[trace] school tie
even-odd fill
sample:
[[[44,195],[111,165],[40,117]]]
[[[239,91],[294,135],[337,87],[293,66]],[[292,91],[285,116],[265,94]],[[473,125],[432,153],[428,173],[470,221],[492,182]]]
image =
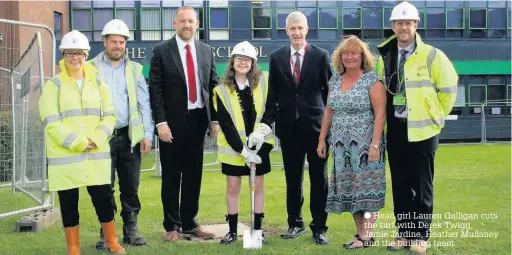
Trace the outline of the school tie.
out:
[[[405,86],[404,69],[404,65],[406,61],[406,54],[409,52],[403,48],[400,52],[401,54],[401,58],[400,58],[398,74],[399,79],[397,82],[397,94],[405,97]],[[395,105],[395,110],[400,114],[404,112],[406,108],[406,105]]]
[[[301,54],[299,52],[295,52],[294,54],[296,58],[295,59],[294,70],[295,68],[295,74],[294,78],[297,85],[299,83],[299,79],[301,71],[300,64],[300,58]]]
[[[196,81],[194,63],[189,43],[185,47],[187,51],[186,54],[187,75],[188,77],[189,98],[189,100],[193,103],[195,103],[197,99],[197,94]]]

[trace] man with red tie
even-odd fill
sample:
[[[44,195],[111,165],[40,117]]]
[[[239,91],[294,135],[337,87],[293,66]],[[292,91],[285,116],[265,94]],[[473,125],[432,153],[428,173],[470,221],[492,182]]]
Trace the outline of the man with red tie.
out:
[[[288,231],[280,236],[284,239],[294,239],[306,232],[304,221],[302,217],[304,166],[306,157],[309,165],[310,193],[310,209],[312,221],[309,225],[312,232],[312,238],[316,244],[323,245],[329,244],[325,233],[327,229],[327,214],[325,210],[328,191],[327,160],[319,157],[316,152],[328,91],[328,83],[333,73],[331,68],[329,55],[327,51],[305,41],[308,30],[307,19],[303,13],[296,11],[289,14],[286,19],[286,31],[290,39],[290,45],[274,50],[269,57],[269,91],[266,109],[277,108],[277,112],[266,111],[263,118],[273,119],[270,115],[275,115],[275,130],[277,136],[280,140],[286,180],[286,196]],[[249,140],[250,145],[254,139],[252,133]]]
[[[195,32],[199,25],[196,11],[191,7],[185,6],[178,9],[173,23],[177,34],[170,39],[157,44],[153,47],[149,75],[149,90],[153,115],[159,137],[162,172],[161,198],[163,206],[164,218],[163,225],[166,231],[164,241],[176,241],[181,235],[202,238],[213,238],[213,234],[203,231],[195,219],[198,212],[202,172],[204,139],[208,128],[211,137],[217,135],[218,125],[212,103],[213,88],[217,85],[218,81],[212,47],[194,39]]]

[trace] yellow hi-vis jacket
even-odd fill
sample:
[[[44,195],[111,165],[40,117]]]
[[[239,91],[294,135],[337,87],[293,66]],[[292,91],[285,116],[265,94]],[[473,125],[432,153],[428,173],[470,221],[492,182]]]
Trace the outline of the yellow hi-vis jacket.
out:
[[[416,48],[405,63],[404,68],[405,88],[408,116],[407,114],[408,139],[412,142],[425,140],[440,133],[445,124],[445,119],[451,111],[456,99],[458,76],[452,64],[445,54],[440,50],[430,45],[423,43],[420,36],[416,33]],[[392,76],[389,70],[385,70],[385,66],[390,66],[389,62],[391,56],[384,56],[389,53],[390,44],[397,44],[396,36],[392,36],[377,47],[381,54],[378,61],[377,66],[379,76],[387,88]]]
[[[138,103],[137,94],[136,87],[137,89],[137,84],[142,74],[142,70],[143,68],[141,64],[131,61],[130,61],[128,57],[125,57],[125,77],[127,88],[128,95],[129,113],[129,131],[128,133],[132,148],[134,147],[144,139],[144,129],[142,119],[142,115],[138,108]],[[90,61],[97,69],[101,71],[100,67],[101,60],[104,56],[104,52],[102,52]]]
[[[213,91],[213,104],[216,111],[218,109],[216,97],[220,97],[219,98],[227,110],[237,130],[242,142],[245,144],[247,139],[242,110],[236,90],[232,90],[225,84],[219,84]],[[226,139],[221,129],[218,134],[217,141],[218,150],[217,155],[220,162],[237,166],[245,166],[245,161],[243,156],[231,148]],[[256,120],[254,128],[255,131],[258,127],[265,111],[265,105],[268,93],[267,79],[264,73],[261,74],[259,85],[253,89],[253,96],[256,113]],[[274,136],[272,134],[265,137],[265,143],[273,145],[275,144]]]
[[[91,63],[85,63],[83,69],[85,74],[83,87],[81,92],[77,84],[68,76],[63,59],[59,63],[62,72],[51,79],[46,83],[39,101],[39,108],[41,117],[45,125],[49,186],[50,191],[66,190],[83,186],[110,184],[111,180],[111,159],[109,142],[116,120],[110,89],[101,79],[97,70]],[[92,140],[98,147],[88,152],[84,152],[89,143],[88,139]]]

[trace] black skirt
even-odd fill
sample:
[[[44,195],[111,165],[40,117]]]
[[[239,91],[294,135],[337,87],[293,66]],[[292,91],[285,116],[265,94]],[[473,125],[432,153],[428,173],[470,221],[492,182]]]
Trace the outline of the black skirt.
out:
[[[256,165],[256,175],[259,176],[267,174],[271,171],[270,153],[273,148],[273,146],[265,142],[260,149],[257,154],[261,157],[262,163]],[[247,165],[241,166],[237,166],[224,163],[221,163],[221,167],[223,175],[234,176],[246,176],[250,175],[250,170]]]

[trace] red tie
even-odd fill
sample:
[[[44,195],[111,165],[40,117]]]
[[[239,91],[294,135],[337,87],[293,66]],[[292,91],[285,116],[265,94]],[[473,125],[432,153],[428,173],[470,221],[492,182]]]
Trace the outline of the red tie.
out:
[[[186,55],[187,73],[188,78],[189,96],[189,100],[193,103],[195,103],[197,99],[196,83],[195,74],[194,63],[192,54],[190,49],[190,45],[188,43],[185,47],[187,51]]]

